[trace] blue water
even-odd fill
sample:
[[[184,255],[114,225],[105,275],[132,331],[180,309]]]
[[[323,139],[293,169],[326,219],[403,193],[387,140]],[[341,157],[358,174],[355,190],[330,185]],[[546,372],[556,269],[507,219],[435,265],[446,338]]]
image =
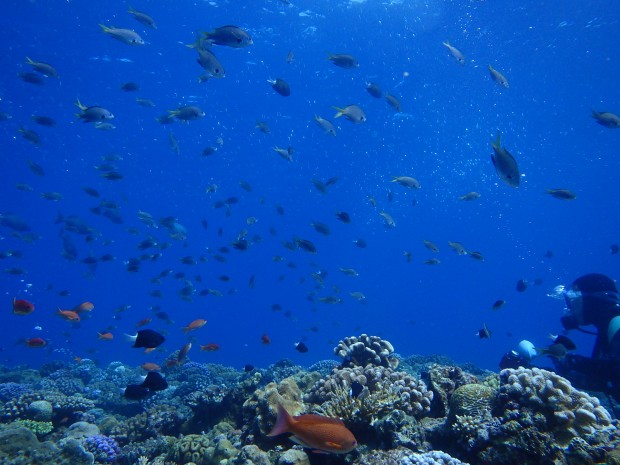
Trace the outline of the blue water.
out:
[[[19,214],[39,238],[29,243],[14,237],[10,228],[0,227],[0,251],[19,249],[24,257],[2,259],[0,269],[22,267],[26,275],[1,274],[1,360],[8,365],[89,358],[105,363],[116,360],[132,364],[162,360],[190,339],[195,342],[189,358],[202,362],[263,366],[285,357],[305,365],[330,357],[337,340],[364,332],[389,339],[400,354],[439,354],[494,370],[501,355],[525,337],[544,347],[548,332],[558,332],[563,302],[546,296],[553,288],[594,270],[618,278],[617,258],[608,247],[619,239],[618,140],[620,132],[595,124],[590,110],[620,112],[618,2],[546,1],[408,1],[396,2],[296,1],[290,6],[278,1],[137,2],[131,6],[153,15],[159,29],[148,30],[126,13],[126,2],[30,1],[5,0],[0,18],[1,63],[0,109],[13,117],[0,123],[1,157],[0,212]],[[195,32],[231,23],[250,32],[255,44],[245,49],[213,48],[226,70],[226,77],[199,84],[195,52],[183,46],[193,42]],[[523,172],[520,188],[514,190],[499,180],[491,162],[490,138],[499,133]],[[58,214],[76,215],[99,232],[93,242],[68,232],[79,252],[75,262],[63,259]],[[163,332],[168,339],[159,351],[146,355],[125,341],[122,333],[136,333],[135,323],[148,316],[154,319],[147,327]],[[115,114],[113,131],[99,131],[75,118],[77,97],[87,105],[103,105]],[[124,262],[145,253],[136,246],[149,235],[169,244],[157,261],[143,261],[138,273],[127,272]],[[23,82],[16,73],[30,71],[25,56],[53,64],[61,75],[38,86]],[[137,219],[138,209],[159,218],[173,216],[188,230],[186,240],[171,239],[164,228],[151,229]],[[207,117],[185,124],[159,125],[154,118],[187,103],[202,107]],[[130,48],[100,32],[98,24],[135,29],[148,44]],[[90,212],[100,201],[83,193],[85,185],[98,190],[103,199],[118,202],[122,225]],[[243,229],[262,238],[245,251],[230,250],[224,264],[213,259],[220,247],[229,246]],[[397,114],[382,100],[373,99],[364,88],[369,79],[400,98],[404,113]],[[86,300],[96,308],[76,326],[55,316],[56,307],[69,309]],[[334,117],[334,107],[353,103],[365,109],[368,121],[358,126]],[[110,152],[123,156],[116,164],[124,179],[109,182],[95,169]],[[361,64],[354,70],[337,68],[326,59],[327,53],[351,53]],[[315,242],[318,254],[287,250],[280,242],[297,236]],[[13,297],[30,299],[37,306],[33,315],[17,316],[10,311]],[[483,263],[452,252],[446,242],[455,240],[484,255]],[[293,93],[287,99],[275,93],[265,81],[276,76],[289,81]],[[312,120],[315,113],[337,124],[337,137],[326,136]],[[414,192],[390,182],[392,176],[414,176],[423,186]],[[566,203],[545,194],[547,188],[573,189],[578,199]],[[502,89],[488,76],[487,64],[503,72],[511,85]],[[467,63],[460,67],[441,44],[447,40],[463,52]],[[43,142],[37,147],[21,137],[19,126],[38,131]],[[339,178],[324,196],[313,187],[312,179]],[[117,258],[91,269],[80,261],[108,253]],[[33,113],[57,119],[56,128],[39,127],[29,118]],[[45,337],[48,347],[33,350],[18,342],[28,337]],[[185,281],[168,276],[158,285],[150,281],[165,269],[186,273]],[[199,317],[209,320],[206,326],[184,336],[181,328]],[[240,198],[229,214],[212,204],[232,196]],[[293,146],[294,162],[283,161],[271,148]],[[322,237],[309,224],[315,220],[327,223],[332,234]],[[543,281],[519,294],[514,287],[519,279]],[[209,158],[200,154],[220,136],[224,144]],[[197,290],[189,302],[177,292],[190,281]],[[589,354],[593,339],[578,336],[579,352]],[[138,82],[140,91],[126,94],[118,88],[127,81]],[[353,223],[345,225],[334,218],[337,210],[349,211]],[[209,258],[204,264],[184,265],[179,260],[187,256]],[[213,342],[221,345],[219,352],[199,352],[198,345]],[[473,334],[486,323],[493,335],[482,341]],[[329,272],[321,289],[311,275],[320,269]],[[264,135],[254,128],[256,120],[266,120],[272,132]],[[391,213],[397,227],[386,229],[380,211]],[[305,355],[294,351],[293,343],[303,339],[310,349]],[[28,168],[28,159],[42,166],[46,175],[37,176]],[[478,190],[482,198],[464,203],[457,197]],[[56,203],[39,197],[50,190],[65,197]],[[156,108],[139,107],[134,97],[153,99]],[[329,305],[316,300],[326,296],[338,296],[344,303]],[[169,131],[179,142],[180,155],[170,150]],[[115,340],[99,341],[96,333],[109,329]],[[221,290],[222,297],[198,295],[206,288]],[[441,251],[434,255],[422,242],[431,239]],[[508,302],[500,311],[490,310],[497,298]],[[169,324],[153,315],[164,310],[172,320]],[[360,276],[345,276],[339,268],[354,268]],[[15,183],[28,183],[33,192],[18,191]],[[348,293],[364,292],[365,302],[357,302]],[[364,250],[352,244],[359,237],[369,244]],[[439,266],[424,265],[428,258],[439,258]],[[240,180],[251,184],[251,193],[240,188]],[[260,342],[264,332],[272,339],[268,346]],[[285,62],[289,50],[296,54],[293,63]],[[216,193],[204,193],[211,183],[218,186]]]

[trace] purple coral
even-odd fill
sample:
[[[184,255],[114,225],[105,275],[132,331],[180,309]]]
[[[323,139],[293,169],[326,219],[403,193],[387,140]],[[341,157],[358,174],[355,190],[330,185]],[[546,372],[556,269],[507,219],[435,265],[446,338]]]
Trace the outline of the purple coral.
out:
[[[93,435],[95,436],[88,437],[84,443],[84,448],[95,456],[95,461],[105,463],[113,463],[117,461],[120,451],[118,444],[114,439],[104,435]]]
[[[28,394],[32,392],[32,390],[30,386],[13,382],[8,382],[6,383],[0,383],[0,401],[5,402],[10,401],[8,400],[16,399],[25,394]]]

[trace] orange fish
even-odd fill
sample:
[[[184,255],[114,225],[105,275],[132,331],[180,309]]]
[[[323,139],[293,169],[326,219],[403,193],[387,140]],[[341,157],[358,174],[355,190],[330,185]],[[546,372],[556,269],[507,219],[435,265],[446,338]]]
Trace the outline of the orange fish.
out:
[[[207,343],[209,344],[202,345],[200,346],[200,350],[203,351],[218,351],[220,348],[219,344],[215,343]]]
[[[271,340],[268,334],[266,333],[264,333],[261,338],[261,342],[265,345],[269,345],[271,342]]]
[[[93,310],[94,308],[94,304],[90,302],[87,301],[82,303],[74,308],[73,310],[77,313],[85,312],[89,312]]]
[[[348,430],[340,419],[311,414],[296,416],[292,417],[281,404],[278,404],[278,410],[276,423],[273,429],[267,436],[276,436],[285,433],[292,433],[293,435],[290,439],[304,447],[308,447],[315,452],[344,454],[349,452],[356,448],[357,442],[353,434]]]
[[[63,319],[74,322],[79,322],[80,320],[80,316],[75,311],[69,310],[61,310],[59,307],[58,310],[56,314],[62,317]]]
[[[98,339],[104,340],[108,341],[113,340],[113,334],[109,332],[105,332],[101,333],[98,333]]]
[[[190,350],[192,346],[192,342],[187,342],[178,352],[176,358],[168,358],[165,363],[166,368],[173,368],[171,367],[179,366],[185,363],[187,355]]]
[[[183,328],[184,333],[188,333],[190,331],[195,330],[204,326],[207,322],[207,320],[201,319],[197,319],[193,321],[187,326]]]
[[[44,339],[36,337],[35,338],[31,338],[24,341],[27,346],[31,348],[39,348],[43,347],[47,345],[47,343]]]
[[[33,312],[35,308],[34,304],[26,300],[13,298],[13,313],[22,316],[27,315]]]
[[[141,365],[141,369],[142,368],[147,371],[158,371],[162,368],[158,364],[150,362],[146,362]]]
[[[141,327],[146,325],[152,321],[152,318],[145,318],[136,323],[136,327]]]

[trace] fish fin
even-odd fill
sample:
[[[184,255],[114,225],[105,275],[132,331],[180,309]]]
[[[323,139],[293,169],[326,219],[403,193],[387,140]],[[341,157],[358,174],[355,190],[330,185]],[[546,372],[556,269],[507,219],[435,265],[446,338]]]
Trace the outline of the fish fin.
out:
[[[27,64],[31,65],[32,64],[35,62],[30,58],[31,57],[26,56]]]
[[[303,446],[301,447],[311,448],[311,446],[307,444],[307,443],[297,436],[291,436],[289,439],[293,442],[297,444]]]
[[[110,31],[112,29],[108,27],[103,24],[100,23],[99,26],[102,28],[102,32],[106,33]]]
[[[499,150],[501,146],[501,134],[498,130],[497,137],[495,140],[491,139],[491,145],[495,148]]]
[[[338,118],[343,115],[345,110],[335,106],[331,107],[337,111],[337,114],[333,117]]]
[[[276,423],[271,431],[266,435],[270,437],[276,436],[289,431],[293,419],[287,411],[282,405],[283,404],[278,403]]]
[[[329,454],[329,452],[324,450],[316,449],[311,449],[312,452],[318,454]]]

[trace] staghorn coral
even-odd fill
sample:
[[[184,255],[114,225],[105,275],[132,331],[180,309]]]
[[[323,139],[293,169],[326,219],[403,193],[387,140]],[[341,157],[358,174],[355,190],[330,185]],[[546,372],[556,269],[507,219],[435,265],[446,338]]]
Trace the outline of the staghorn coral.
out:
[[[376,336],[370,336],[363,334],[358,337],[347,337],[340,341],[334,349],[334,354],[343,359],[342,366],[345,367],[365,366],[370,365],[396,368],[398,364],[398,360],[393,356],[394,349],[391,343]]]
[[[313,409],[324,415],[341,418],[347,423],[369,424],[377,417],[396,409],[419,419],[429,412],[432,398],[432,392],[428,391],[424,383],[403,372],[396,372],[389,368],[368,366],[360,367],[336,369],[330,376],[317,382],[306,396],[306,400],[318,405]],[[353,382],[357,382],[364,386],[363,393],[356,397],[352,397],[349,393],[350,386]]]

